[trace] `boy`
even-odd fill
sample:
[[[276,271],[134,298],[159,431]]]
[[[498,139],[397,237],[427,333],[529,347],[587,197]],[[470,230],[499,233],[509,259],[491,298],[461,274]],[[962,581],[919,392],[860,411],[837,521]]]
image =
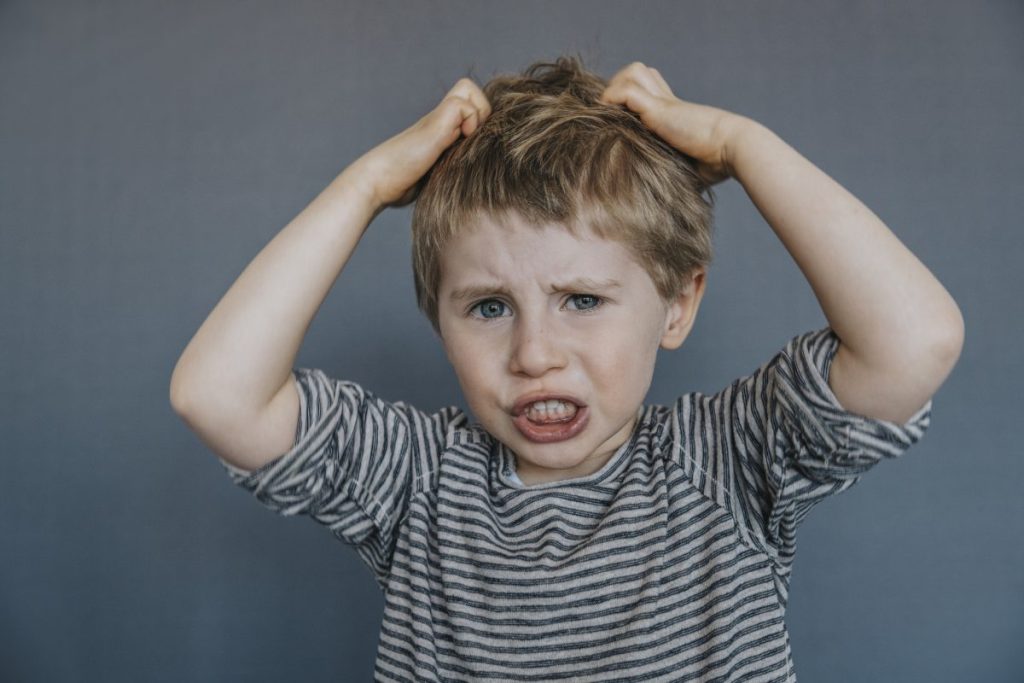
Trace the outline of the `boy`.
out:
[[[308,514],[356,549],[386,594],[375,672],[378,680],[638,680],[795,681],[784,620],[796,527],[813,503],[847,488],[878,459],[898,455],[920,438],[930,421],[931,397],[957,362],[964,334],[961,313],[945,289],[869,210],[764,127],[744,117],[677,99],[656,70],[635,62],[605,82],[566,57],[478,87],[462,78],[432,113],[351,164],[253,260],[190,342],[172,377],[171,404],[221,459],[234,480],[283,515]],[[795,338],[768,363],[713,396],[686,394],[669,407],[643,405],[659,347],[678,348],[693,327],[710,258],[710,210],[702,192],[726,177],[737,178],[809,280],[830,326]],[[454,407],[430,415],[310,369],[292,367],[305,330],[367,225],[381,209],[413,201],[414,265],[418,301],[439,334],[477,423]]]

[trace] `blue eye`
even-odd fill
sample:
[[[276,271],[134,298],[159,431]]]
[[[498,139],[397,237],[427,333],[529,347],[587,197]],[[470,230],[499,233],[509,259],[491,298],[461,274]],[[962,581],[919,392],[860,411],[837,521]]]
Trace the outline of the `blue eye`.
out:
[[[504,302],[494,299],[490,299],[479,302],[469,312],[485,319],[491,319],[501,317],[505,315],[508,308]]]
[[[595,295],[585,294],[574,294],[570,296],[569,301],[574,303],[573,310],[584,311],[596,309],[598,307],[602,304],[601,298]]]

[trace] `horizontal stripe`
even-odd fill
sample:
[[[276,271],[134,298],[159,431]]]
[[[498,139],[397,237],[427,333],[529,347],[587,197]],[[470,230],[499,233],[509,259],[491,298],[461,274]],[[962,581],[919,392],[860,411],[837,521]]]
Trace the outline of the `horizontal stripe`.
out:
[[[355,383],[332,379],[319,369],[296,368],[293,373],[301,401],[293,448],[252,473],[223,462],[232,480],[280,515],[308,515],[356,550],[386,594],[374,676],[381,681],[467,680],[482,681],[795,681],[784,619],[797,527],[813,505],[848,488],[880,460],[899,456],[920,439],[930,422],[931,400],[903,425],[852,414],[839,405],[826,380],[839,340],[828,327],[795,337],[768,362],[714,395],[686,394],[670,406],[645,406],[632,436],[598,472],[582,478],[527,487],[514,476],[514,455],[455,407],[428,414],[401,402],[386,402]]]

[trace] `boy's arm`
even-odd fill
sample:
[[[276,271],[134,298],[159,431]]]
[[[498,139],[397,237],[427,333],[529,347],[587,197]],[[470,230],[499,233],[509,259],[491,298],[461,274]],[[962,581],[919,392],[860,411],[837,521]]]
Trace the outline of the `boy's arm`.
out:
[[[662,138],[697,161],[700,173],[710,182],[734,176],[788,250],[811,285],[829,323],[841,341],[830,368],[829,384],[840,403],[850,412],[899,423],[905,422],[929,400],[954,367],[963,344],[964,324],[957,303],[930,272],[866,206],[764,126],[746,117],[677,99],[657,71],[636,62],[615,75],[602,98],[607,102],[625,105],[640,115],[644,123]]]
[[[470,135],[491,111],[484,95],[470,79],[460,79],[436,108],[406,130],[369,151],[342,172],[254,258],[209,315],[185,349],[172,374],[169,396],[173,408],[213,451],[236,466],[253,470],[291,448],[298,418],[299,400],[291,375],[297,352],[312,320],[372,219],[385,207],[406,204],[414,199],[418,182],[443,151],[461,135]]]

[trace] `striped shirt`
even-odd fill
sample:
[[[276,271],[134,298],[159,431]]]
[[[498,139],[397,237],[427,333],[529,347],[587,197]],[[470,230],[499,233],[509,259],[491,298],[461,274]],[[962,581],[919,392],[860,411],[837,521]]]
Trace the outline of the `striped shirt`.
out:
[[[839,405],[826,380],[839,340],[829,327],[793,338],[773,359],[714,395],[686,394],[669,406],[643,406],[634,432],[598,472],[574,479],[524,486],[514,474],[515,455],[454,406],[429,415],[401,402],[387,403],[354,383],[333,379],[316,369],[294,369],[301,407],[294,445],[289,451],[251,474],[222,461],[233,481],[280,515],[309,515],[358,552],[385,594],[385,609],[377,647],[376,681],[796,681],[784,619],[797,526],[815,503],[852,485],[878,460],[899,455],[920,438],[930,422],[931,399],[904,425],[852,414]]]

